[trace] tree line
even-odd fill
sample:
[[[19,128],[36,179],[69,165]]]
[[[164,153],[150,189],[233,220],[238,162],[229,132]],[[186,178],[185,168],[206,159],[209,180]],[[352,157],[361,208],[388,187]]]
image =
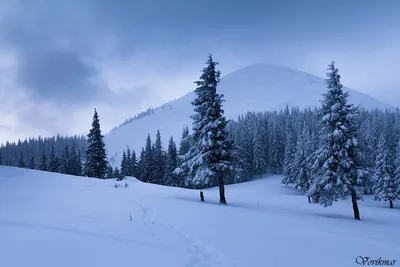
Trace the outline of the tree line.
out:
[[[83,136],[74,136],[70,137],[57,135],[56,137],[46,138],[39,137],[26,139],[23,141],[19,140],[16,142],[7,142],[0,146],[0,165],[13,166],[23,168],[35,169],[44,171],[48,171],[76,175],[82,175],[82,156],[86,147],[86,138]]]
[[[187,125],[183,130],[179,148],[171,136],[166,150],[161,141],[161,132],[157,131],[154,143],[149,134],[139,156],[128,147],[124,150],[120,167],[112,168],[108,162],[98,115],[95,109],[92,126],[86,140],[84,161],[79,169],[77,160],[68,160],[79,157],[80,150],[64,148],[58,170],[65,173],[73,169],[88,177],[107,178],[122,178],[126,176],[133,176],[144,182],[197,189],[219,186],[220,202],[226,204],[225,189],[224,185],[243,182],[266,173],[283,174],[282,183],[307,195],[309,203],[315,203],[327,207],[339,200],[351,198],[353,205],[355,219],[360,219],[357,201],[361,199],[363,194],[373,194],[376,200],[388,201],[391,207],[400,194],[400,110],[365,110],[347,102],[349,93],[343,91],[338,70],[333,63],[329,64],[326,81],[327,91],[322,96],[321,107],[302,110],[287,107],[282,111],[249,112],[232,121],[227,120],[224,115],[222,94],[217,93],[217,87],[220,81],[220,73],[217,69],[218,64],[210,55],[199,79],[196,83],[195,98],[192,102],[193,110],[191,131]],[[25,166],[26,155],[20,162],[19,166]],[[14,150],[14,162],[16,158]],[[42,162],[46,162],[42,156]]]

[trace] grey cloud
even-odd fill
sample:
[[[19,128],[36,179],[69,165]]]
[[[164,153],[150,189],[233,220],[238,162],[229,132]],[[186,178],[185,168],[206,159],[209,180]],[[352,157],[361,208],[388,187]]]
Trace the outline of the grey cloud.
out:
[[[20,67],[18,71],[18,79],[24,86],[31,89],[33,94],[42,99],[51,99],[57,102],[62,102],[66,101],[71,102],[79,100],[87,100],[96,99],[98,96],[97,90],[91,86],[89,79],[98,73],[95,68],[85,63],[80,55],[75,51],[67,49],[57,50],[43,52],[35,51],[37,53],[23,53],[19,62]]]
[[[55,1],[41,0],[10,0],[0,2],[0,45],[16,51],[18,67],[15,82],[27,90],[37,102],[53,103],[54,116],[47,117],[37,109],[27,110],[19,114],[24,121],[50,129],[62,129],[55,121],[64,116],[66,109],[72,112],[75,108],[99,105],[116,106],[131,115],[146,108],[146,103],[158,96],[142,79],[144,67],[153,80],[177,77],[172,75],[189,73],[196,80],[208,53],[213,53],[223,69],[239,68],[256,62],[264,62],[291,67],[311,65],[306,54],[318,47],[321,52],[330,56],[334,49],[345,51],[367,46],[374,48],[371,42],[383,40],[380,36],[384,29],[399,22],[395,12],[400,6],[400,1],[390,0],[384,2],[332,1],[311,0],[306,3],[297,0],[285,1],[254,0],[245,2],[240,0],[205,0],[200,2],[193,0],[85,0]],[[129,92],[122,94],[114,93],[100,77],[104,70],[97,62],[107,65],[109,56],[130,67],[135,78],[128,81]],[[323,72],[330,59],[318,66]],[[33,110],[40,114],[35,119],[29,118]],[[165,85],[164,90],[175,90]],[[351,60],[361,60],[363,55]],[[106,48],[108,40],[113,44]],[[400,35],[393,31],[393,35]]]

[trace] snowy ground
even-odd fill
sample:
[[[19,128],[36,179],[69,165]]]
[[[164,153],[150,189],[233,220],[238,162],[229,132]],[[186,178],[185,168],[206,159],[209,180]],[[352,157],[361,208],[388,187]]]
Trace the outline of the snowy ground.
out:
[[[328,209],[307,203],[307,199],[280,185],[280,177],[272,176],[244,184],[228,186],[226,190],[228,206],[218,205],[218,191],[213,189],[205,191],[206,203],[199,202],[199,193],[195,191],[146,184],[130,179],[128,188],[123,187],[115,188],[113,180],[102,180],[68,176],[0,166],[0,265],[5,267],[24,266],[36,267],[121,266],[169,266],[173,267],[220,266],[281,266],[328,267],[359,266],[355,260],[358,255],[377,259],[398,260],[395,264],[400,266],[400,202],[395,203],[396,209],[389,210],[387,203],[378,203],[368,198],[360,204],[361,221],[353,220],[350,200],[338,203]]]

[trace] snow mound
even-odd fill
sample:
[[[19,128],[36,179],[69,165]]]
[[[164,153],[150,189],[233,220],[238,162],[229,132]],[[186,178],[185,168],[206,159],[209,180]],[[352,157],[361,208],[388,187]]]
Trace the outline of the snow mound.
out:
[[[218,92],[223,93],[226,101],[224,105],[225,113],[228,119],[234,119],[248,111],[257,111],[278,110],[293,106],[297,106],[301,109],[318,106],[323,98],[321,94],[326,91],[325,79],[301,71],[264,64],[255,64],[222,77]],[[180,141],[183,127],[187,125],[191,128],[192,121],[189,116],[193,114],[193,108],[191,103],[195,96],[192,92],[155,110],[146,116],[126,124],[110,132],[105,138],[106,146],[111,164],[119,166],[123,150],[128,146],[136,151],[138,155],[145,144],[145,140],[149,132],[154,142],[156,131],[160,130],[164,146],[168,145],[168,140],[172,136],[176,142]],[[391,107],[367,95],[348,88],[343,89],[350,92],[349,101],[366,109],[385,109]],[[199,78],[194,76],[194,80]]]

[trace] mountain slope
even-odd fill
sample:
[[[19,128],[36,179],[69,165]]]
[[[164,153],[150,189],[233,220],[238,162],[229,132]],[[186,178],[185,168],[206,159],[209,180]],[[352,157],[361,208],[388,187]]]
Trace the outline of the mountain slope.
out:
[[[324,79],[304,72],[265,64],[255,64],[222,77],[219,87],[219,92],[224,94],[226,102],[224,103],[225,115],[230,119],[236,119],[240,115],[248,111],[282,110],[287,105],[301,108],[314,107],[319,105],[326,88]],[[111,163],[119,164],[123,150],[128,146],[138,153],[144,145],[146,136],[149,132],[154,141],[156,130],[160,130],[165,147],[171,135],[176,142],[180,141],[182,130],[185,125],[191,126],[192,120],[188,117],[194,113],[191,103],[195,96],[192,92],[157,109],[154,113],[136,120],[112,131],[105,139],[106,145]],[[348,88],[344,89],[350,92],[349,101],[368,109],[378,108],[383,109],[391,107],[367,95]]]
[[[218,188],[204,189],[205,203],[199,200],[198,191],[154,185],[140,182],[132,177],[128,179],[129,187],[114,188],[114,180],[93,179],[10,167],[0,166],[0,266],[15,267],[35,266],[46,267],[128,266],[221,267],[272,266],[283,267],[296,266],[319,267],[358,266],[356,260],[358,256],[368,257],[372,260],[399,260],[400,242],[398,227],[400,223],[399,202],[395,202],[396,209],[389,209],[387,203],[377,203],[369,195],[360,203],[361,221],[355,221],[352,216],[351,201],[341,201],[328,208],[310,204],[305,197],[280,184],[282,176],[273,176],[247,183],[227,186],[226,190],[228,205],[218,205]]]

